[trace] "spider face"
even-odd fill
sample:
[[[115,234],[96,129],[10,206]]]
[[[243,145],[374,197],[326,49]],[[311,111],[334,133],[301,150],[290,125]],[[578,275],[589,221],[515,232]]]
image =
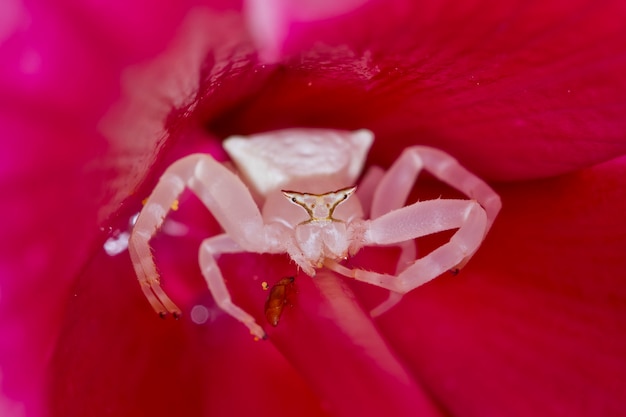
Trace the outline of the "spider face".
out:
[[[283,195],[291,202],[300,206],[305,210],[311,218],[305,222],[322,221],[342,221],[332,217],[333,213],[338,205],[344,202],[356,191],[356,187],[350,187],[322,194],[317,194],[301,193],[293,191],[282,191]]]
[[[305,271],[314,272],[315,269],[321,268],[327,259],[337,260],[346,258],[351,241],[347,232],[347,226],[345,220],[333,218],[333,214],[336,208],[354,194],[356,187],[349,187],[321,194],[302,193],[293,191],[281,191],[288,201],[303,208],[310,218],[294,226],[295,243],[303,253],[306,263],[298,262]]]

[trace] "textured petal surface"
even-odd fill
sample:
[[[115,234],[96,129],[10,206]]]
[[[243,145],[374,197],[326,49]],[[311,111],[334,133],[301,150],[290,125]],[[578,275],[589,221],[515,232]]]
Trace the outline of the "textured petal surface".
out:
[[[622,158],[577,173],[549,180],[535,181],[501,189],[504,208],[486,243],[468,266],[456,277],[442,277],[409,295],[399,307],[380,320],[383,332],[412,370],[423,378],[441,404],[446,404],[453,416],[535,416],[539,411],[542,416],[623,416],[626,411],[623,400],[626,390],[626,284],[624,280],[626,236],[626,223],[620,219],[626,207],[624,180],[626,173],[626,159]]]
[[[367,0],[303,0],[299,1],[285,0],[247,0],[245,10],[251,33],[252,34],[264,60],[269,61],[276,61],[280,59],[283,46],[289,37],[294,25],[300,22],[313,22],[347,14],[367,2]]]
[[[3,197],[0,214],[4,224],[0,244],[0,367],[2,388],[7,397],[7,412],[38,416],[47,407],[41,403],[44,373],[61,323],[61,316],[77,275],[106,232],[103,223],[133,191],[152,163],[162,136],[157,135],[137,141],[107,139],[97,127],[103,115],[120,96],[120,73],[122,69],[152,57],[170,41],[188,5],[150,7],[153,15],[146,15],[144,5],[128,2],[116,5],[127,13],[120,20],[109,2],[105,10],[97,2],[55,3],[33,1],[2,3],[3,27],[0,36],[0,136],[3,142],[0,157],[0,188]],[[136,124],[154,124],[153,113],[135,113]],[[144,86],[148,91],[162,99],[163,89]],[[108,37],[108,33],[119,33],[121,38]]]
[[[405,144],[419,142],[435,145],[459,155],[470,168],[493,179],[504,180],[534,178],[562,173],[615,157],[625,152],[626,110],[626,28],[622,23],[626,16],[626,4],[620,0],[536,1],[397,1],[372,1],[348,14],[314,22],[287,21],[292,29],[281,50],[293,70],[267,88],[275,95],[239,113],[239,121],[261,118],[262,108],[280,105],[283,117],[306,123],[333,124],[344,127],[363,127],[363,121],[380,136]],[[380,147],[374,149],[386,164],[396,156]],[[295,102],[306,102],[310,109],[306,115],[290,105]]]
[[[100,253],[86,269],[69,303],[59,346],[53,357],[50,377],[52,414],[60,416],[149,414],[155,416],[181,415],[200,416],[243,415],[302,416],[377,416],[389,411],[398,416],[440,416],[439,412],[398,359],[342,281],[332,275],[320,276],[317,287],[308,276],[297,276],[297,300],[284,313],[280,324],[275,330],[265,324],[270,332],[269,341],[254,341],[241,325],[223,313],[209,297],[195,261],[199,242],[196,238],[164,237],[156,246],[165,287],[180,300],[187,300],[183,306],[185,317],[179,321],[158,319],[140,295],[126,252],[116,256]],[[260,280],[294,274],[295,268],[283,257],[265,258],[247,255],[229,257],[220,263],[236,301],[264,323],[262,307],[266,294]],[[210,226],[197,224],[196,229],[210,231]],[[115,381],[114,387],[105,390],[106,381]],[[188,204],[184,211],[193,210],[194,201]],[[94,305],[93,299],[104,301]]]

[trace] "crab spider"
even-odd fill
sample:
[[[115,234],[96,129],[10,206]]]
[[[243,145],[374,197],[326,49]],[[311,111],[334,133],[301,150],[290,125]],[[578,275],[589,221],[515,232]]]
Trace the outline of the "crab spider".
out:
[[[223,144],[237,168],[236,174],[206,154],[194,154],[178,160],[166,170],[137,218],[129,243],[129,252],[143,292],[155,311],[163,316],[170,313],[177,317],[181,312],[162,289],[149,242],[161,226],[171,207],[186,187],[196,194],[222,227],[223,233],[204,240],[198,253],[202,273],[217,304],[226,312],[246,326],[255,337],[264,338],[265,332],[252,316],[233,303],[217,262],[220,254],[245,252],[266,253],[286,253],[307,274],[313,277],[317,269],[325,267],[345,276],[390,290],[390,298],[371,312],[379,315],[398,302],[401,296],[447,271],[461,268],[478,249],[501,207],[500,198],[486,183],[462,167],[454,158],[439,150],[421,146],[407,147],[386,173],[378,168],[371,168],[360,183],[358,193],[354,185],[362,170],[367,153],[373,141],[373,134],[366,130],[351,132],[315,129],[289,129],[243,137],[230,137]],[[397,245],[401,250],[395,274],[387,274],[345,267],[340,262],[366,246],[384,246]],[[469,199],[438,199],[418,202],[404,206],[419,172],[423,169],[467,195]],[[415,238],[449,229],[457,229],[449,241],[425,256],[416,259]]]

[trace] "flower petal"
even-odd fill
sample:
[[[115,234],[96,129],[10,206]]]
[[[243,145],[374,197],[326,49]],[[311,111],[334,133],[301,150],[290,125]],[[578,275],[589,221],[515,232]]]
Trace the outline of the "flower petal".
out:
[[[131,64],[149,58],[162,49],[179,23],[176,19],[184,10],[167,12],[167,6],[152,9],[155,14],[148,16],[127,2],[122,7],[135,10],[146,27],[134,27],[132,17],[126,23],[135,30],[137,44],[107,36],[107,30],[120,28],[113,15],[105,16],[85,4],[56,6],[30,1],[27,9],[13,11],[13,23],[0,33],[0,88],[3,92],[0,102],[0,135],[3,139],[3,149],[0,153],[0,186],[4,199],[0,209],[0,218],[5,220],[0,249],[0,336],[0,368],[3,395],[18,404],[22,404],[26,415],[39,416],[46,408],[43,397],[46,363],[57,336],[63,311],[76,276],[109,231],[100,226],[133,193],[157,155],[158,135],[114,141],[97,129],[103,115],[120,95],[120,72]],[[134,114],[136,124],[154,126],[154,113]],[[151,97],[164,91],[142,83],[143,93]],[[163,82],[166,77],[152,77],[153,82]],[[160,113],[158,122],[162,129],[165,121]],[[143,164],[133,158],[142,154]],[[166,19],[168,24],[155,24]]]
[[[622,219],[626,204],[624,181],[626,174],[626,157],[564,177],[512,186],[502,190],[503,210],[485,244],[466,268],[457,277],[441,277],[408,295],[399,307],[380,319],[381,327],[410,369],[424,380],[437,400],[448,407],[451,414],[457,416],[536,416],[539,409],[542,416],[623,416],[626,373],[626,286],[623,279],[626,262],[623,253],[626,243],[626,224]]]
[[[246,12],[251,32],[263,59],[270,62],[279,60],[284,45],[292,25],[302,22],[307,22],[326,19],[349,12],[367,2],[369,0],[303,0],[299,1],[287,0],[247,0],[246,5]]]
[[[406,371],[371,321],[370,317],[361,307],[344,282],[344,278],[327,271],[320,271],[313,279],[304,275],[298,279],[299,297],[289,321],[270,334],[270,339],[318,394],[332,416],[378,416],[387,414],[397,416],[440,416],[439,411],[415,380]],[[313,285],[318,291],[312,291]]]
[[[178,293],[176,299],[188,299],[183,306],[184,316],[180,321],[159,319],[142,297],[126,252],[112,257],[101,251],[85,270],[69,302],[62,335],[53,356],[49,387],[53,416],[114,415],[149,414],[155,416],[188,415],[223,415],[322,416],[378,416],[386,410],[398,416],[440,416],[436,409],[407,373],[338,277],[321,273],[316,284],[307,276],[297,277],[297,296],[293,307],[287,306],[278,328],[269,330],[269,341],[254,341],[244,326],[222,312],[210,298],[196,262],[198,238],[164,238],[154,246],[164,278],[165,288]],[[229,282],[235,301],[258,318],[262,317],[263,298],[267,295],[259,281],[281,276],[294,268],[283,257],[233,256],[221,260],[220,265]],[[193,308],[204,310],[204,322],[194,317]]]
[[[620,0],[563,2],[559,0],[539,1],[499,2],[486,0],[459,2],[422,1],[415,2],[399,1],[373,1],[353,12],[335,18],[291,24],[289,35],[282,51],[291,73],[267,87],[272,97],[261,96],[245,110],[261,119],[262,109],[280,107],[283,118],[305,123],[324,121],[338,127],[371,128],[383,141],[373,151],[381,165],[388,166],[403,146],[418,143],[434,145],[455,154],[469,168],[487,178],[502,180],[538,178],[568,172],[616,157],[626,152],[626,120],[619,116],[626,113],[626,27],[622,23],[626,18],[626,8]],[[304,121],[297,107],[294,102],[306,103],[310,110]],[[244,112],[239,119],[249,118]]]

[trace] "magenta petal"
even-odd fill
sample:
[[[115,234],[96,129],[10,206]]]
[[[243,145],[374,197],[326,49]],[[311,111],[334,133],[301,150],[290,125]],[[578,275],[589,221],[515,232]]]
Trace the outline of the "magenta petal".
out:
[[[333,120],[333,115],[351,128],[362,127],[363,121],[385,141],[397,141],[398,148],[413,143],[431,144],[456,154],[470,168],[489,178],[500,180],[536,178],[567,172],[616,157],[625,152],[626,110],[626,25],[626,8],[621,0],[564,2],[559,0],[510,2],[482,1],[448,2],[431,1],[411,2],[399,1],[374,1],[344,16],[292,25],[282,54],[296,71],[285,83],[284,93],[279,82],[271,91],[284,94],[284,103],[306,100],[314,113],[319,106],[325,113],[308,116],[312,120]],[[383,162],[388,165],[396,155],[389,155]],[[352,120],[359,120],[362,126],[354,126]],[[275,95],[268,99],[281,103]]]
[[[279,60],[285,42],[293,25],[302,22],[307,22],[325,19],[345,14],[369,1],[367,0],[303,0],[299,1],[287,0],[247,0],[246,5],[246,12],[251,32],[262,57],[266,61],[273,62]]]
[[[508,187],[503,192],[503,210],[486,242],[467,268],[456,277],[440,278],[409,295],[396,311],[381,319],[381,326],[401,356],[425,381],[436,399],[446,404],[454,416],[536,416],[538,412],[543,416],[622,416],[626,410],[623,400],[626,390],[626,287],[624,280],[626,237],[626,224],[622,219],[626,206],[624,179],[626,175],[626,159],[622,158],[569,176]],[[414,318],[410,325],[405,325],[407,317]]]
[[[164,248],[177,255],[162,263],[166,288],[176,287],[182,281],[197,287],[189,305],[184,305],[185,316],[179,321],[159,319],[149,307],[138,288],[126,253],[112,257],[101,252],[84,272],[69,303],[59,344],[53,355],[50,377],[50,399],[53,417],[148,414],[155,417],[176,415],[197,416],[259,415],[284,416],[378,416],[389,412],[396,416],[440,416],[436,408],[401,364],[339,278],[321,273],[317,287],[308,276],[297,276],[297,296],[293,307],[287,307],[276,330],[262,322],[269,331],[269,340],[255,342],[243,326],[219,310],[201,287],[197,264],[193,264],[198,242],[178,238],[176,247],[168,245],[156,249],[162,255]],[[237,256],[223,264],[236,299],[261,319],[264,293],[259,281],[251,280],[249,270],[264,271],[263,263],[256,263]],[[194,323],[190,311],[194,304],[208,307],[208,322],[200,325]]]
[[[180,320],[160,319],[150,307],[139,289],[127,252],[111,256],[102,251],[84,269],[68,303],[61,336],[52,356],[49,375],[49,397],[51,415],[60,417],[149,415],[154,417],[179,415],[190,416],[272,415],[277,417],[322,415],[317,401],[298,374],[268,342],[254,341],[245,328],[215,306],[199,273],[197,261],[198,238],[175,237],[157,248],[165,286],[181,305],[185,314]],[[202,307],[208,315],[204,323],[194,323],[192,311],[193,306]],[[261,297],[265,294],[259,285],[243,282],[244,287],[257,289]],[[248,272],[250,264],[239,262]],[[262,306],[262,298],[256,304]]]
[[[299,297],[293,309],[275,331],[270,332],[270,339],[307,381],[332,416],[378,416],[382,415],[405,416],[440,416],[435,406],[398,360],[390,347],[374,326],[369,316],[360,306],[342,278],[323,270],[312,279],[304,275],[297,278]]]
[[[0,369],[3,398],[0,411],[14,403],[28,416],[39,416],[47,408],[44,395],[47,364],[62,322],[62,315],[76,277],[108,231],[102,225],[134,191],[155,158],[158,142],[164,137],[104,138],[100,125],[102,118],[120,94],[120,72],[135,60],[144,59],[165,46],[154,39],[149,52],[142,49],[140,57],[106,42],[111,39],[98,31],[111,27],[102,21],[94,22],[69,5],[66,9],[35,2],[28,10],[28,19],[1,33],[0,56],[0,88],[3,92],[1,98],[0,133],[4,146],[0,154],[0,187],[4,199],[0,209],[0,216],[4,221],[0,246]],[[156,121],[153,112],[134,113],[135,124],[164,127],[163,112]],[[145,82],[143,99],[164,99],[163,91]],[[168,20],[171,30],[178,24],[175,13],[168,14],[161,10],[160,15]],[[162,35],[168,38],[172,35],[163,28]],[[90,14],[96,21],[99,13]],[[137,155],[141,155],[142,163],[138,163]]]

